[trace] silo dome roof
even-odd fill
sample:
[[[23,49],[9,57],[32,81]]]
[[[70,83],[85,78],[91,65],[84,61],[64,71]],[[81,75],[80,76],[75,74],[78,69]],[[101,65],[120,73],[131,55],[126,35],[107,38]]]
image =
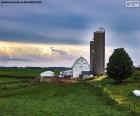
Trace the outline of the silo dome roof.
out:
[[[105,32],[105,29],[101,27],[97,29],[96,32]]]

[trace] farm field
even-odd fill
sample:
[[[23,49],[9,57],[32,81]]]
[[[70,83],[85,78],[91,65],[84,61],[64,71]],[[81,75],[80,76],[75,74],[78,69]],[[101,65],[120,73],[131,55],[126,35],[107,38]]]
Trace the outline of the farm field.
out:
[[[0,116],[53,116],[129,116],[129,112],[126,110],[115,104],[109,104],[107,98],[102,96],[101,95],[99,91],[91,85],[85,82],[73,83],[74,84],[56,83],[56,82],[32,84],[26,80],[17,80],[13,78],[9,78],[9,79],[4,77],[0,79]],[[3,80],[5,79],[6,81]]]
[[[19,81],[28,80],[23,78],[18,78],[6,77],[7,78],[3,77],[0,77],[0,83],[4,83],[13,82]]]
[[[46,71],[46,69],[42,68],[43,69],[39,68],[34,69],[30,68],[0,68],[0,76],[3,77],[11,77],[26,78],[31,78],[38,77],[39,76],[41,72]]]

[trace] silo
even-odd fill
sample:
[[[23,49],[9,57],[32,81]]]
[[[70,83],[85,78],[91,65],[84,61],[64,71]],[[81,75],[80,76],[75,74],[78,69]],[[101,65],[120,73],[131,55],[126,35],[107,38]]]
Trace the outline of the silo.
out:
[[[90,41],[90,67],[92,74],[93,72],[93,60],[94,48],[94,41]]]
[[[90,60],[91,70],[95,76],[96,75],[97,75],[104,72],[105,68],[105,30],[103,28],[99,28],[95,33],[94,31],[94,36],[93,41],[90,42]]]

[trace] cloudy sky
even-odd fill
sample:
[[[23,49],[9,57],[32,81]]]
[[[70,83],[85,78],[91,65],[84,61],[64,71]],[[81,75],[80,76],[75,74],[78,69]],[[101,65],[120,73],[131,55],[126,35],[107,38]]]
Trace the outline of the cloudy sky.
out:
[[[126,0],[88,0],[42,0],[42,4],[0,4],[0,66],[66,66],[70,67],[72,64],[78,57],[83,56],[89,61],[89,42],[93,37],[93,32],[99,27],[103,27],[106,31],[106,63],[109,57],[112,53],[114,48],[124,47],[131,57],[133,61],[136,66],[140,64],[140,7],[136,8],[126,8]]]

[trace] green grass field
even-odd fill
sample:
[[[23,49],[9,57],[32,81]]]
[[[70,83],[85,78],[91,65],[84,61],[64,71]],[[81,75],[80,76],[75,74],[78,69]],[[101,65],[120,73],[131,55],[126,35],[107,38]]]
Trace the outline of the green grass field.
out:
[[[132,91],[135,89],[140,89],[140,80],[136,80],[130,79],[124,83],[119,85],[115,85],[112,80],[108,78],[98,81],[88,80],[73,84],[66,84],[50,82],[51,83],[34,83],[30,81],[31,78],[38,77],[42,71],[46,71],[46,69],[40,69],[42,68],[37,69],[23,68],[1,68],[0,71],[0,116],[45,116],[43,115],[52,116],[130,116],[135,116],[140,114],[140,101],[139,97],[132,95]],[[102,90],[97,89],[98,85]],[[106,92],[107,96],[103,94],[101,94]]]
[[[93,86],[85,82],[82,82],[71,84],[53,83],[55,82],[48,83],[36,84],[32,85],[30,82],[23,80],[17,80],[13,78],[1,78],[0,81],[0,116],[129,116],[129,114],[126,110],[121,108],[117,105],[113,104],[108,104],[108,99],[107,99],[100,94]],[[6,81],[3,80],[5,79]]]
[[[140,98],[133,95],[132,92],[132,91],[138,89],[136,90],[140,90],[140,80],[134,80],[129,78],[128,80],[118,85],[116,83],[115,85],[113,80],[109,78],[106,78],[100,81],[91,81],[89,82],[95,86],[100,86],[100,87],[104,93],[106,93],[110,98],[114,100],[119,104],[123,106],[128,108],[131,111],[135,113],[140,115]]]
[[[44,71],[46,71],[46,69],[42,68],[43,69],[39,68],[35,69],[29,68],[0,68],[0,76],[3,77],[11,77],[26,78],[32,78],[40,76],[40,73]]]
[[[23,78],[18,78],[6,77],[7,78],[3,77],[0,77],[0,82],[1,84],[10,82],[21,81],[26,79]]]

